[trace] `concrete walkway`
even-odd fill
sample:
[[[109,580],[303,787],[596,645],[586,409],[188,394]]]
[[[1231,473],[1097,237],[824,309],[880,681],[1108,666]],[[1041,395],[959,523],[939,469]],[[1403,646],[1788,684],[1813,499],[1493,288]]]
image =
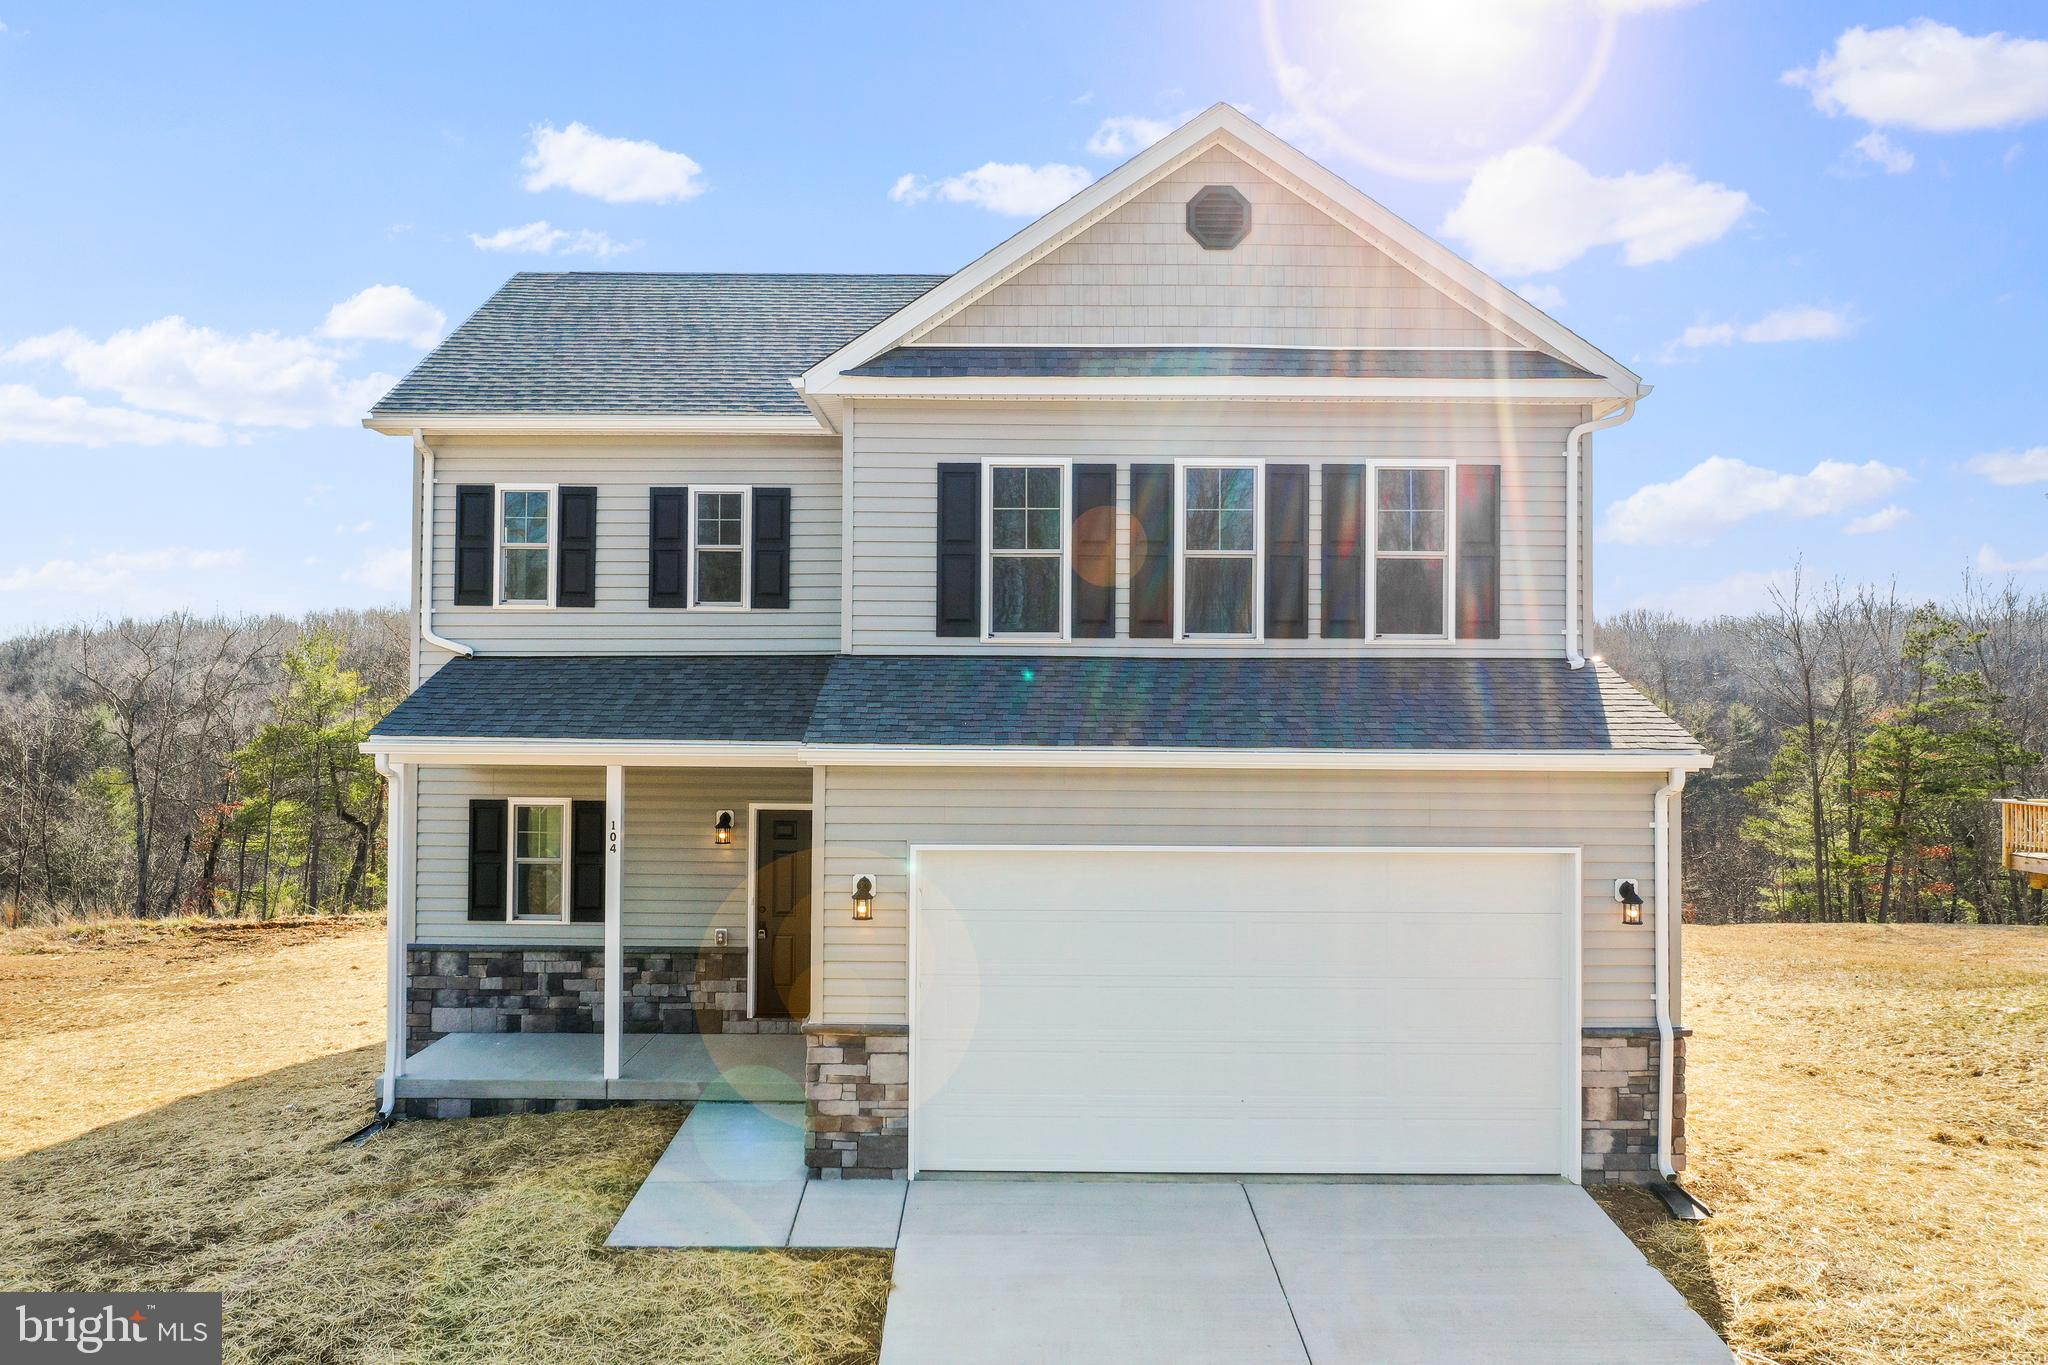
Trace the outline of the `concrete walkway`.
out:
[[[905,1182],[810,1180],[804,1164],[804,1105],[711,1102],[694,1107],[613,1230],[606,1244],[618,1247],[775,1248],[893,1248],[896,1244],[906,1188]]]
[[[912,1185],[906,1203],[881,1354],[882,1365],[960,1361],[1002,1363],[1259,1362],[1540,1362],[1729,1365],[1729,1350],[1580,1188],[1561,1183],[1387,1184],[922,1180]]]

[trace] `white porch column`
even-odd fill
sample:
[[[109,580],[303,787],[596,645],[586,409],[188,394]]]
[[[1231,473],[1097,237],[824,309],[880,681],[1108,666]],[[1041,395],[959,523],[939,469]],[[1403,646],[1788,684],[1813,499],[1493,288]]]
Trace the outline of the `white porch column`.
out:
[[[623,928],[622,920],[624,795],[622,766],[612,764],[606,768],[606,817],[604,922],[605,976],[603,1030],[603,1076],[608,1082],[620,1077],[623,1024]]]
[[[395,1111],[396,1083],[403,1070],[407,1051],[407,958],[405,949],[412,909],[415,862],[415,832],[413,778],[416,771],[413,765],[380,761],[378,766],[387,780],[387,1037],[383,1087],[383,1113]]]

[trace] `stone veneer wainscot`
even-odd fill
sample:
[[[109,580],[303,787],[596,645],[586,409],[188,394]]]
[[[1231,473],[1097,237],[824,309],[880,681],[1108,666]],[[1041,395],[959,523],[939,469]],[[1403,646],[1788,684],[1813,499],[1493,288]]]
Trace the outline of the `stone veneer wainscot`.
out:
[[[908,1176],[909,1036],[902,1026],[846,1026],[814,1025],[806,1027],[805,1095],[808,1120],[805,1161],[814,1177],[829,1179],[864,1178],[902,1178]]]
[[[1657,1126],[1659,1033],[1654,1029],[1622,1028],[1591,1028],[1584,1030],[1582,1049],[1582,1181],[1587,1184],[1654,1184],[1662,1178],[1657,1168]],[[1679,1030],[1674,1037],[1672,1159],[1676,1171],[1685,1170],[1685,1076],[1686,1030]]]

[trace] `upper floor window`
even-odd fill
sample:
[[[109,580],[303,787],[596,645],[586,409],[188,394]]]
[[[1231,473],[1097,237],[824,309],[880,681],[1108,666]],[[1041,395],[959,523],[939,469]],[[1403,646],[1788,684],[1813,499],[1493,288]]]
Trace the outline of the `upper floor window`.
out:
[[[498,491],[498,604],[542,606],[552,605],[554,549],[552,518],[554,491],[551,487],[500,487]]]
[[[515,801],[511,803],[513,830],[511,859],[514,919],[567,919],[565,837],[568,802],[547,800],[543,801]]]
[[[990,635],[1064,638],[1067,588],[1066,471],[1065,465],[989,465],[989,516],[988,619]]]
[[[1185,465],[1181,472],[1181,636],[1256,638],[1258,633],[1259,553],[1259,469],[1256,465]]]
[[[1419,467],[1380,466],[1375,470],[1374,581],[1374,636],[1442,637],[1448,615],[1450,518],[1448,500],[1449,466]]]
[[[746,605],[748,576],[747,513],[748,490],[742,489],[702,489],[693,491],[695,506],[692,524],[695,600],[697,606],[738,608]]]

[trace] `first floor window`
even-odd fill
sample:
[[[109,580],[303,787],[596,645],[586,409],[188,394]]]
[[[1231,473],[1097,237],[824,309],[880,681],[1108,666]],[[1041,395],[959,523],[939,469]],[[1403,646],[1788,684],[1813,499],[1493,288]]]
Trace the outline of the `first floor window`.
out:
[[[1257,469],[1251,466],[1193,467],[1183,470],[1183,635],[1248,636],[1254,635],[1257,540]]]
[[[1063,631],[1062,608],[1066,540],[1063,510],[1063,468],[1059,466],[995,466],[990,470],[991,504],[990,633],[1058,636]]]
[[[499,541],[499,600],[501,604],[545,605],[551,601],[552,491],[548,489],[505,488],[500,490]]]
[[[694,523],[696,604],[707,606],[742,606],[745,600],[745,493],[737,490],[701,491],[695,494],[696,505]]]
[[[566,917],[564,846],[566,802],[516,803],[512,804],[513,838],[511,842],[512,914],[518,919],[562,919]]]
[[[1375,633],[1380,636],[1442,636],[1445,632],[1448,520],[1447,503],[1448,471],[1442,468],[1382,468],[1376,471],[1374,589]]]

